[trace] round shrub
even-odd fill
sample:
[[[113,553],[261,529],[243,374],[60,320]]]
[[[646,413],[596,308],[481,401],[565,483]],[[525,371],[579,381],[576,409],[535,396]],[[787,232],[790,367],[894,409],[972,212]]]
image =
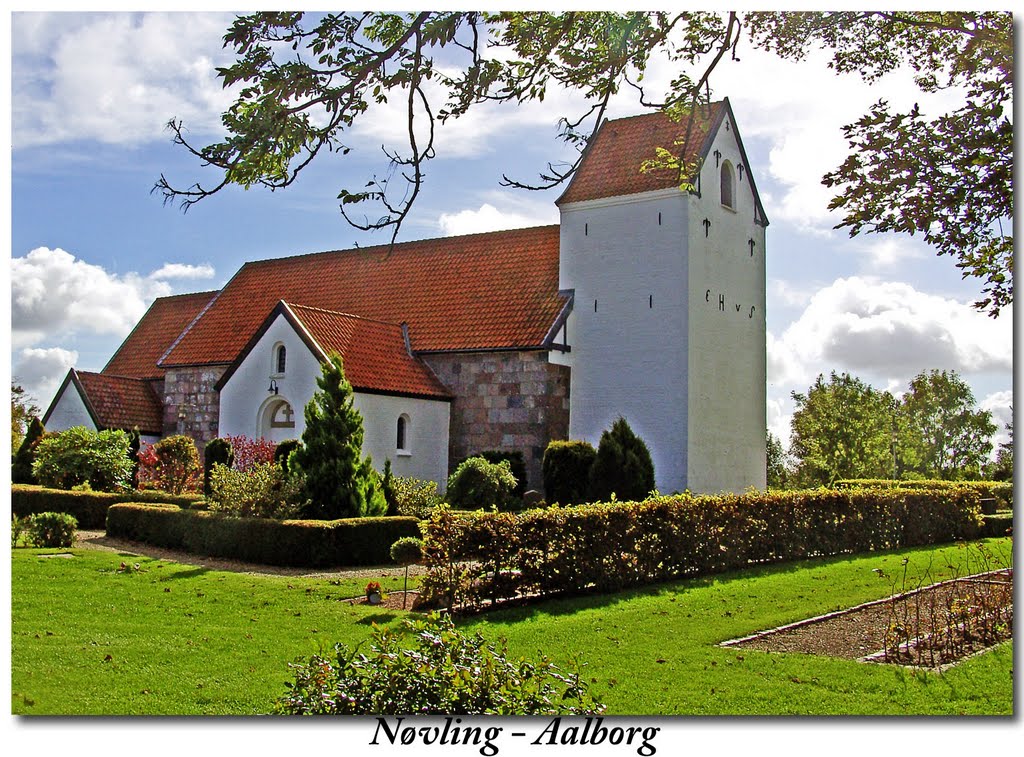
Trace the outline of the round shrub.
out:
[[[590,471],[597,454],[596,450],[589,442],[576,440],[566,441],[555,440],[549,443],[543,458],[542,471],[546,498],[548,502],[556,502],[563,505],[586,503],[588,496]]]
[[[175,435],[159,440],[152,449],[155,460],[153,471],[153,479],[159,489],[176,495],[188,491],[195,491],[198,486],[198,476],[202,469],[194,442],[190,437],[183,435]]]
[[[392,544],[390,551],[391,558],[398,564],[403,566],[416,564],[422,560],[423,556],[423,541],[415,537],[402,537]]]
[[[513,494],[517,499],[522,499],[526,491],[527,483],[526,465],[523,453],[518,450],[484,450],[473,455],[470,457],[480,457],[491,463],[499,463],[503,461],[508,461],[510,470],[517,481]]]
[[[217,438],[210,441],[206,446],[204,452],[204,494],[208,497],[211,493],[211,477],[215,465],[221,465],[231,468],[234,461],[234,453],[232,443],[226,438]]]
[[[27,529],[29,541],[36,547],[55,548],[66,548],[72,546],[78,523],[74,517],[65,513],[46,512],[30,516]]]
[[[516,486],[516,480],[512,473],[508,461],[497,463],[490,463],[479,456],[463,461],[449,478],[447,485],[447,501],[456,509],[475,509],[495,507],[499,510],[508,510],[516,501],[513,493]]]
[[[234,516],[282,519],[296,517],[302,506],[302,477],[286,475],[278,464],[260,462],[254,464],[243,472],[217,463],[211,473],[211,491],[207,498],[209,510]]]
[[[644,442],[634,434],[625,419],[619,417],[608,431],[603,432],[590,473],[590,495],[593,501],[609,501],[613,495],[620,501],[642,501],[655,487],[655,476],[653,463],[648,449]]]
[[[437,483],[430,480],[424,480],[408,477],[394,477],[392,483],[397,511],[398,515],[415,517],[422,520],[430,517],[432,511],[444,502],[443,497],[437,492]]]
[[[129,458],[130,439],[127,433],[120,430],[91,431],[80,425],[54,434],[45,434],[40,440],[35,450],[33,473],[40,484],[47,487],[68,490],[85,483],[94,491],[112,491],[128,489],[132,474],[132,462]]]
[[[462,715],[473,714],[517,715],[594,714],[605,711],[603,706],[593,700],[577,668],[565,673],[544,656],[539,662],[509,657],[506,643],[490,644],[478,633],[468,637],[456,628],[449,617],[435,614],[418,621],[404,620],[401,628],[377,627],[366,650],[349,648],[345,643],[334,646],[334,660],[317,655],[291,665],[296,679],[286,684],[288,692],[277,701],[277,711],[284,714]]]

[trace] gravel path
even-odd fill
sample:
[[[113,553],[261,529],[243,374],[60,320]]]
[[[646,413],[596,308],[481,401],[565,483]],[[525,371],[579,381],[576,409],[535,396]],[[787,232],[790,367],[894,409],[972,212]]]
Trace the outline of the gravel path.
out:
[[[76,535],[74,547],[143,556],[211,569],[262,575],[293,576],[334,579],[347,578],[404,576],[404,568],[391,565],[323,570],[264,565],[222,558],[202,556],[182,551],[161,548],[144,543],[109,537],[102,531],[79,530]],[[427,571],[421,566],[410,566],[410,575],[422,575]]]

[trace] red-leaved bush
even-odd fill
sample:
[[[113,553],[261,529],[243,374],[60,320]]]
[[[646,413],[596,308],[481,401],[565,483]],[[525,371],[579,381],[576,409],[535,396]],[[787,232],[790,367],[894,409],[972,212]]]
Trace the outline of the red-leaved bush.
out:
[[[240,435],[238,436],[228,436],[222,437],[231,443],[234,454],[234,463],[232,467],[239,471],[247,471],[257,463],[274,463],[274,452],[277,446],[275,442],[262,438],[255,439]]]
[[[138,480],[140,489],[158,489],[174,494],[197,490],[200,480],[200,474],[202,470],[195,445],[192,439],[183,435],[175,435],[163,439],[153,445],[143,443],[138,454],[139,465]]]

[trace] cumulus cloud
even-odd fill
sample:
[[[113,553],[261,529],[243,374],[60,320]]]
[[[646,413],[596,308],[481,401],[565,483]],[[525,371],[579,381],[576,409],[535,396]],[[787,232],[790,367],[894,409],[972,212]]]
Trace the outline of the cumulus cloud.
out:
[[[442,213],[439,218],[439,224],[445,236],[449,236],[528,227],[552,223],[558,221],[539,217],[535,214],[524,213],[499,209],[488,203],[484,203],[477,209],[466,209],[453,213]]]
[[[840,278],[816,293],[801,315],[778,337],[768,334],[769,382],[803,388],[819,373],[846,370],[880,387],[902,385],[923,369],[951,369],[966,375],[1012,371],[1012,313],[993,320],[973,309],[970,304],[922,292],[907,283],[881,281],[865,277]]]
[[[213,276],[212,267],[168,264],[146,277],[134,272],[119,275],[110,273],[101,267],[77,258],[66,250],[41,247],[11,261],[12,344],[16,347],[31,346],[47,338],[83,333],[123,336],[135,325],[155,298],[173,293],[166,279],[187,276]]]
[[[20,351],[18,361],[13,370],[13,376],[35,399],[43,411],[49,399],[53,397],[70,368],[74,366],[78,359],[78,352],[57,347],[50,348],[25,348]]]
[[[1010,436],[1006,429],[1006,425],[1012,421],[1013,417],[1012,407],[1013,403],[1013,390],[1002,390],[988,395],[978,403],[980,409],[991,412],[993,422],[997,427],[997,431],[993,438],[994,451],[999,445],[1010,441]]]
[[[12,126],[14,147],[51,144],[67,140],[89,139],[111,144],[138,144],[153,140],[167,140],[165,125],[171,117],[182,118],[193,132],[209,133],[219,131],[219,116],[232,99],[232,90],[223,89],[214,68],[230,60],[222,47],[222,36],[232,20],[231,14],[211,13],[83,14],[22,12],[12,16]]]

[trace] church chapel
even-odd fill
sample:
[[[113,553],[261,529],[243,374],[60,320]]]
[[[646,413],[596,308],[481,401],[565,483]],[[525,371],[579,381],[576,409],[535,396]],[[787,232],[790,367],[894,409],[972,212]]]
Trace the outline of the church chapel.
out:
[[[618,417],[624,417],[651,450],[659,491],[737,491],[765,485],[766,372],[765,333],[765,216],[728,99],[703,109],[683,163],[701,166],[684,192],[677,169],[640,171],[658,147],[670,148],[685,127],[658,113],[605,121],[594,136],[573,179],[558,201],[560,224],[248,262],[219,291],[158,298],[100,373],[71,370],[42,420],[50,431],[82,425],[92,428],[138,428],[147,442],[182,432],[201,446],[217,436],[240,435],[280,440],[302,437],[304,408],[314,394],[321,363],[331,351],[340,353],[365,425],[364,449],[379,470],[389,458],[396,474],[444,482],[455,463],[482,450],[519,450],[525,458],[529,488],[542,489],[541,462],[548,441],[569,438],[596,442]]]

